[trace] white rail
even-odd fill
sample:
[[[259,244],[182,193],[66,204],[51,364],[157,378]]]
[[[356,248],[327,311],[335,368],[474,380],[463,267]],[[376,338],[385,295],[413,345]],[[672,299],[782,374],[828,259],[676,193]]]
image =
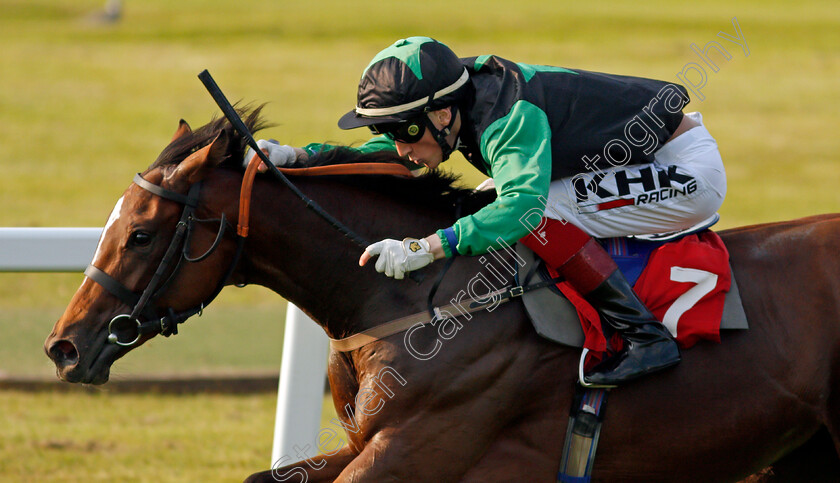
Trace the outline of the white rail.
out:
[[[308,444],[318,445],[315,441],[322,411],[324,379],[327,359],[327,344],[324,336],[311,319],[290,303],[287,310],[282,364],[279,380],[277,409],[271,463],[275,463],[285,455],[297,462],[295,444],[301,448]],[[0,228],[0,271],[13,272],[82,272],[91,261],[101,233],[101,228]]]
[[[13,272],[68,272],[83,271],[92,259],[102,228],[0,228],[0,271]]]

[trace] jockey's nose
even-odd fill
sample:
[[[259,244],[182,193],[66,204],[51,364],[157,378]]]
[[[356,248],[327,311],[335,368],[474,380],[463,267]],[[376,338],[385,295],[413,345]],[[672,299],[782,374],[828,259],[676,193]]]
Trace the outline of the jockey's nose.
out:
[[[411,149],[409,144],[404,143],[397,141],[395,143],[396,150],[397,148],[397,153],[402,157],[406,157],[411,153]]]

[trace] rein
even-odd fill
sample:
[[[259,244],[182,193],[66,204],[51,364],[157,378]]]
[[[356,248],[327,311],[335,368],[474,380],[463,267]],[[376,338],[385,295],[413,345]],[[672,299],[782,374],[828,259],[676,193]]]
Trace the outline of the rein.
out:
[[[369,243],[329,214],[297,188],[284,174],[306,176],[360,174],[384,174],[411,177],[410,171],[404,166],[390,164],[366,163],[297,169],[279,169],[271,163],[259,147],[248,129],[206,69],[199,77],[228,120],[255,152],[247,167],[240,192],[239,221],[236,232],[237,246],[233,260],[212,294],[196,307],[177,313],[170,307],[166,309],[167,315],[158,318],[154,303],[175,278],[183,262],[196,263],[208,258],[218,247],[229,224],[223,214],[219,220],[201,220],[193,216],[198,203],[201,182],[194,183],[186,196],[150,183],[138,173],[132,181],[143,189],[162,198],[184,205],[183,211],[170,244],[150,281],[141,294],[136,293],[108,274],[91,264],[85,270],[84,274],[123,303],[132,308],[130,314],[121,314],[113,317],[108,326],[107,342],[125,347],[135,346],[145,334],[160,334],[167,337],[177,333],[177,326],[196,314],[201,315],[204,308],[210,304],[222,290],[238,265],[249,230],[251,192],[258,167],[262,161],[278,179],[311,210],[352,241],[365,249]],[[198,257],[189,257],[189,244],[194,222],[219,221],[219,231],[213,244],[204,254]],[[120,339],[118,331],[133,330],[136,335],[126,341]],[[421,275],[412,273],[408,276],[419,283]],[[180,250],[180,256],[172,269],[172,261]],[[141,316],[148,320],[142,321]]]
[[[307,207],[329,223],[333,227],[363,249],[370,244],[363,238],[341,223],[317,204],[286,178],[280,170],[269,160],[267,156],[258,145],[247,127],[208,71],[206,69],[197,75],[234,129],[245,139],[247,143],[262,160],[269,169],[294,195],[303,201]]]
[[[262,160],[272,174],[276,177],[297,197],[304,202],[306,207],[324,220],[332,227],[364,250],[371,244],[334,217],[313,200],[307,196],[296,186],[269,160],[267,155],[262,151],[248,128],[208,71],[206,69],[199,73],[198,77],[231,125]],[[417,283],[422,283],[423,275],[416,272],[409,272],[408,277]]]

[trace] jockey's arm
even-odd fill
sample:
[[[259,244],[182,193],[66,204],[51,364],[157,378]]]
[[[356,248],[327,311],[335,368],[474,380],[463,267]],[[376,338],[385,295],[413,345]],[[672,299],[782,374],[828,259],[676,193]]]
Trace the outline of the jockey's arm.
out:
[[[261,139],[257,143],[264,153],[268,155],[270,161],[279,168],[303,168],[312,167],[314,159],[321,153],[327,152],[335,148],[335,145],[324,143],[311,143],[302,147],[295,147],[287,145],[281,145],[278,141]],[[393,141],[384,136],[378,136],[357,147],[345,147],[363,154],[383,151],[397,152]],[[243,160],[243,166],[247,166],[254,154],[253,150],[249,148]],[[413,172],[421,167],[407,161],[402,163]],[[259,172],[264,172],[269,168],[263,163],[259,166]]]
[[[503,243],[512,244],[528,233],[531,227],[522,222],[522,218],[534,214],[542,215],[551,179],[551,132],[546,115],[542,110],[530,103],[520,101],[514,106],[509,114],[490,125],[481,136],[480,145],[481,154],[488,163],[488,171],[494,180],[498,196],[496,200],[475,213],[457,220],[453,226],[438,231],[425,239],[433,246],[434,242],[440,241],[445,256],[461,255],[477,255],[501,247]]]
[[[374,257],[379,256],[375,267],[378,272],[401,280],[407,272],[419,269],[438,259],[459,254],[476,255],[514,243],[531,230],[521,219],[534,215],[542,216],[551,178],[551,133],[546,114],[541,109],[527,102],[518,102],[509,114],[493,123],[482,134],[479,148],[483,159],[487,161],[486,171],[495,179],[497,195],[496,200],[475,213],[457,220],[453,226],[439,230],[423,239],[406,238],[402,240],[386,239],[366,247],[359,260],[359,265],[363,266]]]
[[[383,151],[391,151],[396,153],[396,149],[394,141],[383,135],[373,137],[363,144],[356,147],[348,147],[350,149],[364,154]],[[319,153],[328,151],[335,148],[334,145],[319,143],[311,143],[299,149],[299,153],[296,162],[292,167],[307,167],[307,163],[311,157],[313,157]],[[418,173],[422,166],[406,161],[401,163],[414,173]]]

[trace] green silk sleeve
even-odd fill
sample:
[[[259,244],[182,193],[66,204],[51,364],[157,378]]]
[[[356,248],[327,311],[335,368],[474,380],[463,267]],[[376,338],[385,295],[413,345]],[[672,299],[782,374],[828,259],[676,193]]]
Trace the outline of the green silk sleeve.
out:
[[[396,152],[396,147],[394,141],[383,135],[374,137],[370,139],[360,146],[346,148],[357,151],[364,154],[369,153],[383,151],[389,151]],[[311,143],[301,148],[311,157],[323,152],[328,151],[335,148],[335,145],[323,143]],[[401,164],[403,164],[412,171],[423,168],[422,166],[405,161]]]
[[[460,219],[452,226],[458,241],[456,248],[458,254],[475,255],[485,253],[490,249],[499,249],[503,243],[510,244],[514,243],[530,231],[529,227],[520,220],[523,216],[532,214],[534,209],[543,212],[551,178],[551,132],[545,112],[533,104],[525,101],[517,101],[508,115],[494,122],[481,134],[480,151],[490,166],[489,171],[496,184],[497,199],[474,214]],[[444,250],[450,257],[453,253],[449,243],[444,243]]]

